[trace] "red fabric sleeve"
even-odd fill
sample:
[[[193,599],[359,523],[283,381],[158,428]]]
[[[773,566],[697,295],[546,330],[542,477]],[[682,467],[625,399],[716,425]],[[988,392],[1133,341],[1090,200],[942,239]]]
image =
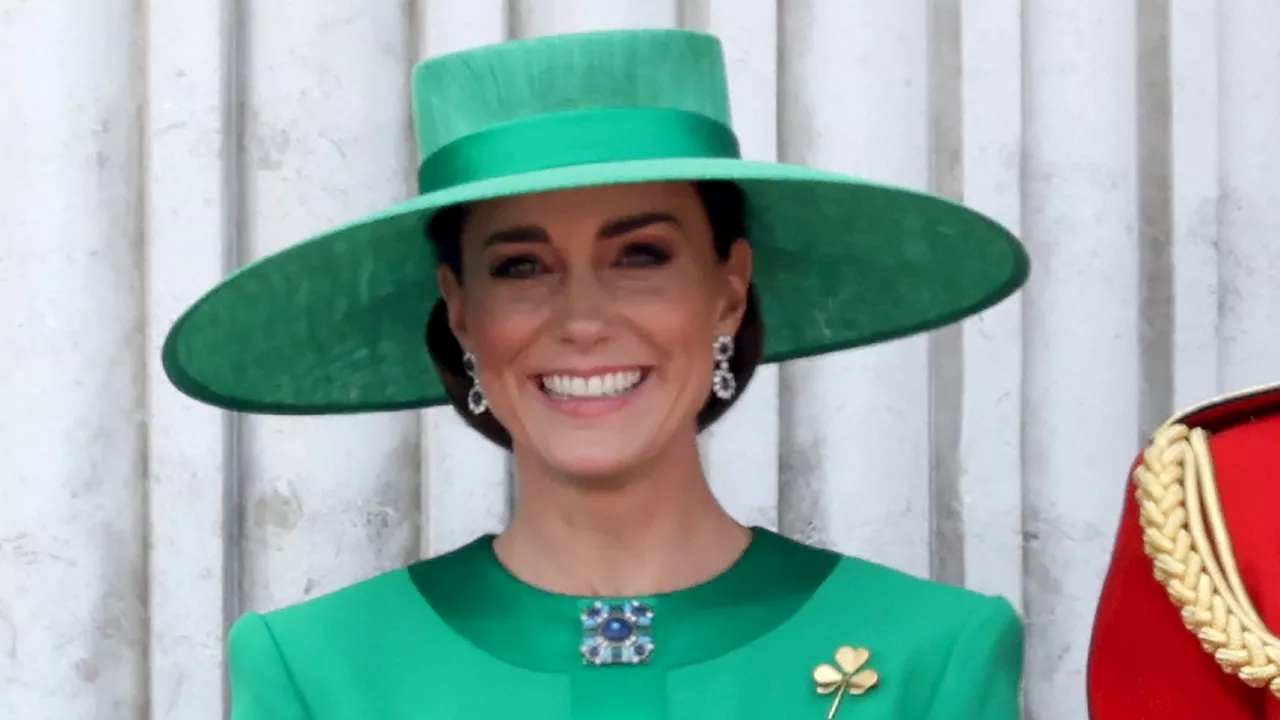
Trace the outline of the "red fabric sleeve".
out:
[[[1259,720],[1265,718],[1263,705],[1265,690],[1252,689],[1233,676],[1224,673],[1181,621],[1179,613],[1153,575],[1151,562],[1143,552],[1135,498],[1130,491],[1124,506],[1117,544],[1101,595],[1093,630],[1088,668],[1088,690],[1090,720]]]

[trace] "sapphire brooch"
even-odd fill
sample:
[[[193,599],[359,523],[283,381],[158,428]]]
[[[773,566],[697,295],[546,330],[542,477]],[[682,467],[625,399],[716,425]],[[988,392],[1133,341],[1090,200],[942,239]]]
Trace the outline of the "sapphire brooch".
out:
[[[583,637],[580,648],[585,664],[600,666],[618,664],[634,665],[643,663],[651,657],[655,645],[650,633],[653,620],[653,610],[646,604],[633,600],[620,603],[595,602],[581,614]]]

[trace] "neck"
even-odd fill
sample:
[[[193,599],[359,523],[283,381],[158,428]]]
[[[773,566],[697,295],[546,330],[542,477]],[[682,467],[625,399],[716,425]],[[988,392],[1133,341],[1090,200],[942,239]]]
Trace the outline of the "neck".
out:
[[[517,452],[515,458],[520,492],[509,527],[495,541],[494,550],[508,570],[525,582],[549,591],[569,595],[629,597],[670,592],[700,584],[722,573],[739,558],[750,541],[751,531],[734,521],[714,497],[700,464],[694,439],[664,454],[631,477],[581,481],[555,477]]]

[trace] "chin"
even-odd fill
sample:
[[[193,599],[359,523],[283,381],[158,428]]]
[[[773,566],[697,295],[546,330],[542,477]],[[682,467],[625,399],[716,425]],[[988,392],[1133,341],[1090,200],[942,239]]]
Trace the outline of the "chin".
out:
[[[557,474],[590,482],[595,481],[602,482],[625,475],[645,462],[653,454],[629,443],[624,446],[598,442],[574,442],[565,437],[547,447],[535,445],[532,449],[547,466],[554,469]]]
[[[620,424],[598,422],[591,424],[556,422],[554,418],[539,418],[540,423],[524,425],[526,432],[518,452],[554,475],[579,480],[586,483],[608,481],[612,478],[631,475],[637,469],[651,462],[671,440],[659,427],[644,428],[644,419]]]

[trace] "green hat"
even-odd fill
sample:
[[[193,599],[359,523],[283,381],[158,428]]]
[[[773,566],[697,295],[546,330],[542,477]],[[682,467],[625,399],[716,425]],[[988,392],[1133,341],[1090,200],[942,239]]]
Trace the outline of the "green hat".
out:
[[[424,228],[434,212],[449,206],[497,197],[597,185],[665,181],[732,181],[745,192],[748,237],[753,249],[754,284],[765,329],[764,362],[781,361],[890,340],[942,326],[988,308],[1016,291],[1028,276],[1028,258],[1017,239],[993,221],[958,204],[929,195],[799,166],[742,160],[731,124],[723,51],[715,37],[684,31],[644,30],[574,34],[508,42],[431,59],[416,66],[412,76],[414,119],[420,159],[418,196],[241,268],[193,305],[175,324],[163,347],[163,366],[174,385],[193,398],[231,410],[262,413],[319,414],[429,407],[447,402],[443,384],[424,343],[427,321],[439,299],[435,258]]]

